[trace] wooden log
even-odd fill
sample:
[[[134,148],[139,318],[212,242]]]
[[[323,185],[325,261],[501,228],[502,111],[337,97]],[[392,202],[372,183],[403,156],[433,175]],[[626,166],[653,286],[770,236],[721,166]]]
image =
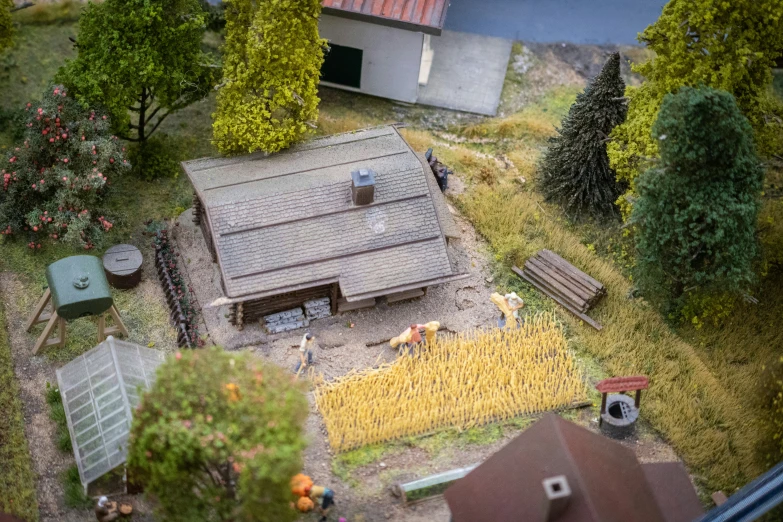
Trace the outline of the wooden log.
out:
[[[567,269],[551,259],[537,254],[534,258],[539,262],[549,267],[565,278],[582,288],[591,296],[596,296],[598,292],[596,288]]]
[[[604,285],[580,270],[570,263],[555,253],[545,249],[538,253],[556,262],[559,262],[562,266],[594,287],[599,291],[605,291]]]
[[[563,296],[575,306],[581,309],[586,309],[588,306],[587,299],[583,299],[564,285],[560,283],[551,276],[536,266],[526,262],[524,271],[544,283],[551,288],[557,291],[557,293]]]
[[[524,270],[525,278],[534,281],[539,289],[541,289],[550,296],[555,297],[566,303],[573,308],[585,314],[590,308],[586,305],[580,305],[571,301],[568,297],[563,295],[556,289],[547,284],[546,282],[538,278],[533,274]]]
[[[597,322],[585,314],[572,307],[557,297],[550,295],[549,296],[563,307],[577,317],[597,330],[601,331],[602,326]],[[538,285],[523,272],[516,267],[511,269],[529,283],[537,288],[546,294],[546,292],[538,287]]]
[[[564,286],[587,303],[591,299],[595,297],[595,292],[589,290],[585,287],[569,278],[564,275],[563,272],[549,266],[538,259],[534,257],[527,260],[525,266],[526,270],[528,266],[535,267],[543,273],[545,273]]]

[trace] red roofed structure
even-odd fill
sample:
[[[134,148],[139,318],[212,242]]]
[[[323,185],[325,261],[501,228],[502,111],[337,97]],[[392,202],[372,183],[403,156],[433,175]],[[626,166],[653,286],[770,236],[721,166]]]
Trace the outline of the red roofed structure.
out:
[[[440,35],[444,24],[448,5],[448,0],[323,0],[323,13],[329,15],[340,16],[353,19],[435,35]]]
[[[323,9],[319,25],[320,35],[328,41],[329,48],[321,71],[321,84],[342,89],[415,104],[419,95],[419,85],[427,85],[434,56],[430,38],[438,38],[442,33],[449,4],[448,0],[322,0]]]

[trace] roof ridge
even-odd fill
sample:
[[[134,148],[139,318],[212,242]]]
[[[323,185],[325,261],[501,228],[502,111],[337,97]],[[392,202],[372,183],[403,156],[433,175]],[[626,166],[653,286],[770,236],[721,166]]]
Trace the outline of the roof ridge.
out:
[[[561,429],[563,425],[567,422],[555,413],[551,413],[548,417],[552,419],[558,439],[561,445],[565,450],[566,459],[574,472],[574,475],[577,479],[583,497],[594,521],[600,521],[601,519],[592,501],[591,497],[588,493],[581,469],[578,465],[572,454],[570,445],[568,442]],[[583,429],[577,426],[578,428]]]

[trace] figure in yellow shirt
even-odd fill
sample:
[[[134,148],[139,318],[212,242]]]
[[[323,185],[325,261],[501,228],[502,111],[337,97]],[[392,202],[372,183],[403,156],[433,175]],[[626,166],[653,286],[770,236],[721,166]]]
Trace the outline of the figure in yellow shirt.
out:
[[[325,522],[327,519],[329,511],[334,504],[334,493],[331,489],[321,486],[313,485],[307,487],[305,490],[305,494],[309,497],[318,508],[322,516],[319,520],[319,522]]]

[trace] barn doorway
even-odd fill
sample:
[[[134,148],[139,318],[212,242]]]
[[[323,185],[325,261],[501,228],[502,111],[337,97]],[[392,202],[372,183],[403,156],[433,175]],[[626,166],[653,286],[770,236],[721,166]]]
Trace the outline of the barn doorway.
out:
[[[321,71],[321,79],[322,81],[344,86],[356,88],[361,88],[361,77],[363,54],[361,49],[338,45],[334,44],[330,44],[325,56]]]

